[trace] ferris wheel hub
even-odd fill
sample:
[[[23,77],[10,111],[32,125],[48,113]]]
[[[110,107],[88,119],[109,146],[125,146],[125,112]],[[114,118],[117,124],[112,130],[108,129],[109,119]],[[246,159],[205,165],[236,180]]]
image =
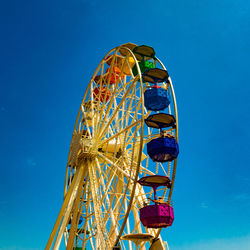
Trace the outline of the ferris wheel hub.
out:
[[[93,139],[88,138],[84,138],[83,140],[82,138],[80,145],[81,143],[81,149],[78,155],[78,159],[92,159],[92,160],[97,157],[97,150],[93,147],[94,141],[93,143]]]
[[[79,155],[79,159],[91,159],[92,160],[96,158],[97,157],[97,153],[89,152],[83,152]]]

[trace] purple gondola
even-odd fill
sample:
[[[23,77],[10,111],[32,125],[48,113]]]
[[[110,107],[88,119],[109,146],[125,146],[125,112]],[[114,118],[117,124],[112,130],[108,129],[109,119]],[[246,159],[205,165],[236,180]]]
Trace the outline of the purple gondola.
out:
[[[164,202],[159,196],[158,200],[156,194],[156,189],[160,186],[164,186],[171,187],[171,182],[169,178],[170,177],[157,175],[151,175],[153,176],[148,176],[144,177],[139,180],[138,181],[139,184],[143,186],[150,186],[153,188],[154,192],[154,200],[150,200],[156,204],[150,205],[144,204],[144,205],[140,210],[140,219],[143,225],[148,228],[160,228],[170,226],[172,225],[174,218],[173,207],[168,203],[170,202]]]

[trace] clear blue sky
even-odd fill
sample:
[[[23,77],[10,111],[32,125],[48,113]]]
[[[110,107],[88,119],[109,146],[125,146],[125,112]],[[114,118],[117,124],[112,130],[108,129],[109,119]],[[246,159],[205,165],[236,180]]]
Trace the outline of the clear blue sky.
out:
[[[175,220],[172,228],[164,229],[162,236],[167,240],[172,250],[241,249],[250,249],[250,166],[249,162],[250,148],[249,118],[250,100],[250,32],[249,1],[243,0],[171,1],[167,0],[155,1],[88,1],[84,0],[60,1],[10,1],[1,1],[0,12],[0,85],[0,139],[1,143],[0,158],[1,162],[0,177],[0,249],[43,249],[46,243],[62,203],[64,179],[68,151],[72,132],[79,106],[89,80],[100,60],[112,48],[126,42],[149,45],[154,47],[158,57],[164,62],[173,81],[178,105],[180,129],[180,149],[175,188],[173,195],[175,214]]]

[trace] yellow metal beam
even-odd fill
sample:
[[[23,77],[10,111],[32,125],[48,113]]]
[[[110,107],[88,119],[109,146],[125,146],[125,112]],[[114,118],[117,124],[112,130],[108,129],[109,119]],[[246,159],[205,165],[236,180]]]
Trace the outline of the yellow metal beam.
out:
[[[84,181],[84,178],[86,174],[86,167],[83,175],[80,181],[80,182],[76,199],[74,205],[73,219],[72,219],[70,231],[67,246],[67,250],[68,250],[72,249],[74,245],[75,233],[77,229],[78,224],[77,219],[78,218],[79,220],[79,210],[80,198],[81,198]]]
[[[45,249],[47,250],[51,249],[53,243],[56,235],[59,230],[60,230],[59,227],[61,223],[62,219],[64,216],[66,211],[64,210],[69,210],[69,202],[71,201],[72,205],[75,197],[75,195],[79,186],[79,183],[83,174],[83,166],[81,166],[81,167],[77,169],[75,176],[66,195],[64,200],[60,211],[54,226],[48,241],[46,246]],[[64,221],[69,218],[65,218],[63,219]],[[54,249],[56,249],[56,246],[54,246]]]

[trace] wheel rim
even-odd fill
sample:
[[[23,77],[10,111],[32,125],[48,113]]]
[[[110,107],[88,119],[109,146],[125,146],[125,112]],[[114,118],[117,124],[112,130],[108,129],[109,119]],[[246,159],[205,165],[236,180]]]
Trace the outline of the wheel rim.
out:
[[[162,173],[172,178],[172,185],[170,191],[166,188],[160,189],[161,195],[170,201],[172,193],[177,161],[168,164],[167,169],[160,163],[153,166],[145,152],[145,145],[151,139],[158,136],[153,129],[144,126],[144,119],[150,114],[144,106],[144,98],[143,93],[148,83],[143,83],[139,66],[134,55],[130,49],[120,46],[110,51],[99,64],[88,85],[76,120],[69,153],[65,179],[64,200],[69,196],[74,196],[74,200],[71,206],[66,205],[59,219],[62,225],[52,231],[57,231],[57,236],[54,244],[54,248],[60,245],[63,233],[67,248],[90,246],[94,249],[108,249],[120,243],[123,249],[131,249],[131,242],[125,243],[119,240],[122,235],[136,233],[149,233],[159,238],[160,229],[148,229],[143,227],[139,218],[139,209],[148,195],[152,195],[152,191],[144,190],[137,182],[138,176],[142,176]],[[178,122],[177,109],[173,86],[170,78],[170,83],[165,86],[169,91],[173,100],[172,105],[168,109],[169,115],[173,109],[176,119],[176,127],[168,130],[178,140]],[[120,65],[121,71],[115,74],[115,82],[111,84],[114,71],[113,68],[121,58],[118,52],[122,49],[128,52]],[[133,57],[139,75],[133,76],[130,63]],[[165,69],[164,65],[156,57],[155,64]],[[126,71],[131,71],[131,76],[122,77],[126,65]],[[80,215],[84,218],[84,222],[79,224]],[[49,240],[51,246],[53,241],[51,236]],[[67,224],[71,218],[73,224]],[[107,72],[107,68],[112,69]],[[95,90],[99,87],[99,92]]]

